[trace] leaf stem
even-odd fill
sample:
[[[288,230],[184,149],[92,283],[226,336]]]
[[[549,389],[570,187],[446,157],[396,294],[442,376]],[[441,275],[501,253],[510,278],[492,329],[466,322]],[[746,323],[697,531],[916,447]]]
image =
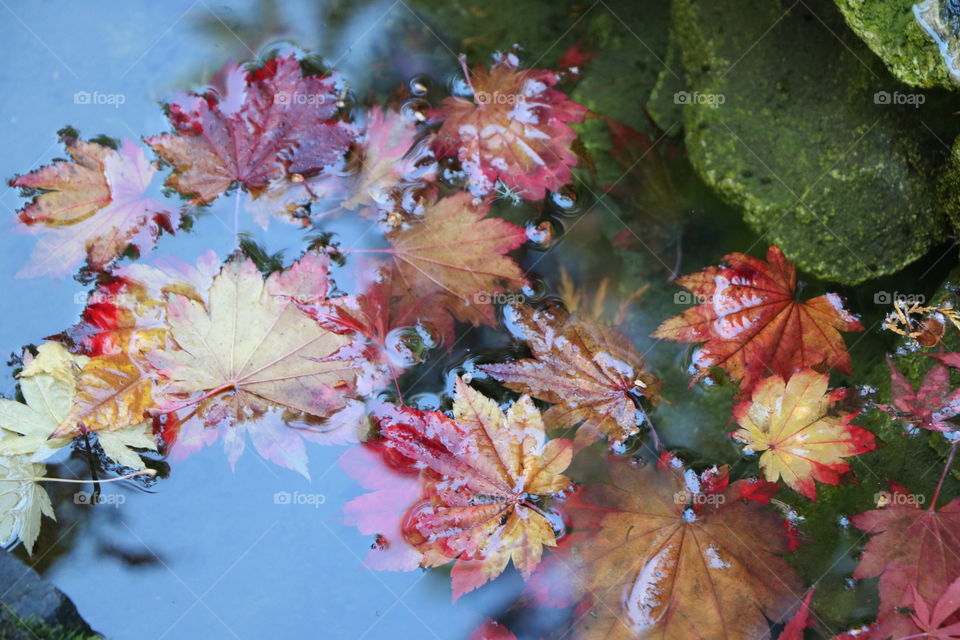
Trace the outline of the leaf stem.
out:
[[[143,470],[134,472],[113,478],[94,481],[97,483],[110,483],[128,479],[138,476],[147,475],[152,477],[156,475],[156,470],[152,469],[145,469]],[[39,482],[43,481],[48,482],[53,482],[77,484],[86,484],[91,482],[91,480],[81,479],[68,479],[48,477],[31,477],[30,480]]]
[[[934,511],[941,489],[948,471],[952,465],[960,440],[954,440],[952,444],[943,470],[941,474],[928,510]]]
[[[180,410],[197,404],[217,394],[230,389],[235,389],[237,385],[233,382],[229,382],[208,391],[194,398],[187,400],[182,403],[176,405],[151,409],[147,411],[153,415],[163,415],[173,413]]]

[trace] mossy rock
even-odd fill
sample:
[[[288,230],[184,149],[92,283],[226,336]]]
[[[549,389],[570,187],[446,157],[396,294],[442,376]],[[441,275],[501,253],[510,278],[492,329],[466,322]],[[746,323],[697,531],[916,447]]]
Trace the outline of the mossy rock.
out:
[[[742,210],[747,224],[784,250],[803,269],[823,279],[852,284],[896,271],[918,258],[944,236],[946,225],[937,197],[937,175],[948,154],[934,133],[943,119],[941,97],[918,93],[924,105],[886,104],[875,96],[880,91],[905,96],[881,63],[846,26],[831,0],[812,0],[808,3],[754,2],[747,0],[674,0],[674,20],[690,91],[684,114],[685,137],[693,167],[726,201]]]
[[[957,88],[957,83],[950,75],[936,44],[916,20],[913,10],[914,0],[835,0],[848,25],[885,64],[887,68],[897,79],[911,86]]]

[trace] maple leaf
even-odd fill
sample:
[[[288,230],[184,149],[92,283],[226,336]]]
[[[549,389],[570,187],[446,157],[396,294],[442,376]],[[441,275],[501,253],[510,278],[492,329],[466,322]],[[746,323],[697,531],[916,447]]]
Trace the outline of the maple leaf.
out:
[[[69,413],[50,437],[57,437],[89,431],[118,431],[140,423],[147,419],[147,411],[154,408],[153,389],[154,379],[125,353],[100,357],[91,358],[83,367],[76,385],[76,393]]]
[[[46,472],[45,465],[31,461],[27,455],[0,455],[0,544],[7,546],[19,537],[30,556],[40,531],[42,514],[56,520],[49,496],[44,488],[39,485],[37,478],[42,478]],[[6,439],[11,438],[8,431],[0,430],[0,445],[4,444]]]
[[[800,579],[781,556],[789,549],[780,517],[756,501],[740,499],[741,487],[735,482],[718,494],[701,493],[696,475],[675,463],[659,469],[614,456],[607,459],[612,484],[587,485],[565,509],[570,518],[575,544],[565,543],[567,563],[575,573],[574,582],[586,596],[577,609],[576,637],[609,639],[657,638],[664,640],[735,640],[767,635],[769,620],[784,620],[800,597]]]
[[[17,273],[17,277],[65,276],[86,261],[92,269],[100,270],[133,245],[141,252],[152,250],[161,227],[171,232],[179,223],[179,212],[174,208],[145,196],[156,170],[146,159],[143,149],[126,139],[119,151],[95,142],[83,142],[68,130],[60,134],[73,161],[62,160],[11,181],[11,186],[43,191],[18,214],[25,230],[40,237],[27,265]]]
[[[810,605],[814,591],[811,587],[807,592],[802,602],[800,607],[791,619],[787,623],[776,640],[804,640],[804,630],[814,622],[809,619],[810,611]]]
[[[367,121],[361,142],[363,154],[361,166],[349,189],[350,196],[340,204],[342,208],[353,211],[363,207],[372,206],[392,211],[399,207],[403,209],[405,192],[417,187],[421,188],[436,179],[436,162],[430,147],[434,135],[419,133],[415,122],[399,112],[385,110],[375,105],[367,114]]]
[[[617,330],[595,322],[578,320],[554,309],[537,310],[524,304],[505,308],[505,323],[516,337],[527,342],[534,357],[509,363],[485,365],[479,367],[515,391],[528,394],[554,404],[543,416],[549,428],[569,428],[579,424],[594,438],[605,435],[615,444],[638,432],[644,418],[644,411],[638,403],[641,396],[656,402],[659,398],[660,381],[647,372],[644,360],[636,351],[627,337]]]
[[[916,625],[905,612],[912,606],[915,598],[913,588],[921,599],[932,602],[940,598],[960,573],[960,558],[956,553],[960,540],[960,499],[954,499],[939,509],[920,509],[916,500],[892,500],[881,508],[856,515],[851,518],[852,523],[864,532],[875,534],[867,543],[853,575],[854,579],[879,578],[880,603],[877,622],[876,637],[881,638],[910,636],[916,633]]]
[[[911,585],[914,612],[912,619],[919,629],[925,633],[924,637],[937,640],[960,640],[960,584],[960,577],[952,582],[943,594],[936,602],[932,609],[919,594],[915,587]]]
[[[505,220],[486,217],[490,207],[489,203],[474,204],[469,193],[460,192],[433,202],[425,207],[422,220],[397,229],[388,236],[393,248],[380,250],[391,255],[403,284],[411,297],[415,299],[441,294],[445,305],[457,319],[475,324],[493,324],[495,319],[492,298],[502,290],[501,284],[514,289],[525,286],[522,270],[506,253],[520,247],[528,239],[524,229]]]
[[[830,293],[802,302],[796,300],[797,283],[795,269],[777,246],[768,249],[766,262],[741,253],[734,253],[723,258],[726,266],[710,267],[701,272],[679,278],[676,282],[704,302],[666,321],[653,333],[653,337],[683,342],[706,343],[695,352],[693,366],[699,378],[707,374],[709,367],[723,367],[734,380],[741,380],[741,394],[745,396],[758,380],[771,374],[788,377],[799,368],[825,366],[850,374],[850,357],[839,331],[862,331],[863,327],[857,318],[845,310],[839,295]]]
[[[532,200],[544,199],[546,189],[556,191],[572,180],[571,168],[577,164],[577,158],[570,148],[578,136],[568,123],[582,122],[588,108],[569,100],[565,93],[552,88],[560,79],[553,71],[538,69],[518,70],[516,57],[508,54],[499,58],[490,69],[477,65],[471,74],[462,60],[465,75],[472,94],[471,99],[453,96],[445,99],[432,115],[444,121],[438,132],[436,148],[439,156],[457,156],[467,177],[470,191],[476,196],[486,196],[495,190],[498,181],[525,199]]]
[[[403,407],[381,407],[378,417],[381,433],[389,447],[424,467],[424,499],[409,511],[404,526],[407,540],[423,554],[422,566],[439,566],[457,558],[451,572],[454,600],[500,575],[511,559],[521,574],[528,577],[540,560],[543,547],[557,544],[551,520],[537,503],[572,488],[569,480],[561,474],[569,464],[573,453],[569,441],[561,439],[545,441],[543,421],[531,399],[525,396],[513,404],[505,414],[495,402],[479,393],[457,378],[452,419],[439,412],[425,412]]]
[[[856,417],[857,412],[833,416],[834,405],[846,396],[847,389],[837,389],[828,393],[829,377],[806,368],[791,376],[787,382],[781,376],[772,376],[763,380],[754,388],[751,398],[734,407],[734,417],[741,426],[732,436],[745,444],[744,451],[760,454],[760,466],[769,481],[781,479],[791,488],[812,500],[816,500],[815,480],[833,485],[838,484],[840,475],[849,471],[849,465],[843,458],[861,454],[875,447],[873,433],[849,422]]]
[[[454,336],[454,321],[436,298],[415,298],[405,295],[395,269],[376,268],[372,269],[362,268],[360,272],[364,282],[358,284],[362,293],[334,298],[319,308],[306,310],[325,326],[337,332],[357,332],[367,344],[366,362],[373,366],[374,370],[368,374],[367,391],[373,391],[383,386],[384,380],[392,378],[396,386],[398,376],[420,359],[410,342],[416,341],[427,348],[441,343],[452,344]]]
[[[318,173],[339,161],[353,139],[352,129],[341,122],[333,121],[338,111],[337,98],[339,79],[332,75],[304,77],[298,60],[291,55],[273,58],[257,70],[246,70],[232,63],[226,65],[213,79],[213,88],[202,94],[180,94],[169,104],[169,111],[176,133],[154,136],[146,141],[177,170],[166,182],[182,194],[195,196],[196,201],[206,203],[215,199],[236,182],[255,195],[263,193],[272,183]]]
[[[0,398],[0,432],[6,436],[0,440],[0,455],[24,455],[35,461],[44,460],[71,442],[78,431],[75,425],[68,421],[77,398],[77,385],[82,371],[90,361],[89,357],[72,355],[60,343],[48,342],[40,346],[38,356],[29,362],[19,375],[20,389],[26,404]],[[142,471],[146,466],[133,448],[156,450],[151,427],[142,417],[134,424],[127,424],[110,431],[98,433],[98,440],[107,456],[121,465]]]
[[[225,446],[232,465],[244,451],[244,434],[248,432],[262,457],[306,475],[306,452],[301,438],[310,434],[277,423],[274,409],[286,409],[323,419],[347,407],[345,393],[354,382],[356,366],[349,355],[337,354],[351,340],[323,328],[297,305],[306,293],[323,299],[329,288],[327,258],[308,253],[286,271],[274,273],[265,282],[251,259],[228,261],[211,285],[206,304],[182,295],[169,295],[165,310],[173,345],[147,354],[151,363],[168,382],[162,392],[161,409],[166,413],[190,409],[188,420],[200,420],[204,426],[223,426],[226,430]]]
[[[919,387],[915,391],[909,382],[895,367],[889,356],[887,360],[890,371],[893,407],[882,404],[876,405],[882,410],[899,419],[904,420],[915,427],[938,431],[954,431],[958,426],[945,421],[960,414],[960,389],[951,389],[949,370],[942,362],[937,362],[927,370]]]
[[[136,362],[145,361],[142,354],[164,345],[168,332],[165,317],[165,299],[168,294],[184,295],[203,303],[214,276],[220,271],[221,259],[211,250],[202,255],[195,266],[176,260],[158,260],[155,266],[135,264],[113,269],[110,278],[90,293],[79,323],[65,332],[64,336],[89,356],[112,355],[125,353]]]
[[[418,502],[421,496],[421,487],[418,470],[412,468],[408,459],[395,460],[389,455],[393,451],[384,447],[383,440],[367,442],[350,448],[339,460],[340,467],[370,493],[361,495],[344,505],[343,510],[345,524],[356,526],[362,534],[376,536],[376,540],[365,560],[365,567],[378,570],[405,571],[415,569],[422,561],[422,554],[404,539],[401,525],[405,513]]]

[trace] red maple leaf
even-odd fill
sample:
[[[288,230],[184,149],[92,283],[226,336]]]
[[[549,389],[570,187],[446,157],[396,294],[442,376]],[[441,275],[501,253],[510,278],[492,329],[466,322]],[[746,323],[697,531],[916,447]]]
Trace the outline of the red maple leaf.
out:
[[[561,473],[569,464],[573,451],[569,441],[562,439],[545,440],[542,418],[530,398],[524,395],[507,412],[457,378],[452,419],[439,412],[426,412],[404,407],[385,406],[377,416],[381,432],[390,448],[415,461],[423,470],[423,499],[408,512],[404,525],[405,538],[423,554],[422,566],[438,566],[457,559],[451,571],[454,600],[502,574],[510,560],[525,577],[538,565],[544,546],[555,546],[554,517],[543,510],[542,501],[569,490],[572,483]]]
[[[524,199],[537,200],[544,198],[546,189],[557,190],[572,179],[571,167],[576,165],[578,159],[570,148],[578,135],[567,123],[582,121],[588,108],[569,100],[566,94],[552,87],[560,80],[555,72],[541,69],[518,70],[515,55],[501,55],[490,69],[477,65],[470,74],[463,61],[464,73],[473,95],[469,98],[453,96],[445,99],[432,115],[444,121],[438,133],[436,148],[440,157],[458,156],[472,193],[477,196],[486,196],[496,189],[498,181]]]
[[[915,634],[916,626],[906,611],[914,604],[913,588],[925,601],[934,601],[946,592],[950,584],[960,576],[960,558],[956,551],[960,546],[960,497],[953,500],[938,510],[919,508],[919,500],[907,500],[907,494],[896,492],[897,497],[881,508],[856,515],[851,520],[859,529],[875,535],[868,542],[853,577],[859,579],[879,577],[880,603],[877,624],[877,637],[887,638],[891,636],[898,638]]]
[[[960,389],[953,389],[950,383],[949,369],[944,364],[947,360],[939,360],[927,371],[919,387],[915,391],[910,383],[895,367],[892,361],[888,356],[888,362],[891,378],[891,390],[893,406],[878,404],[878,408],[917,427],[935,431],[954,431],[958,426],[945,421],[960,414]]]
[[[733,253],[724,258],[725,266],[710,267],[701,272],[679,278],[677,283],[692,293],[692,298],[702,303],[666,321],[654,332],[653,337],[691,343],[705,343],[695,352],[693,365],[698,379],[705,376],[711,367],[723,367],[734,380],[741,380],[741,396],[749,392],[759,379],[774,374],[787,378],[797,370],[806,367],[828,367],[850,374],[850,357],[839,331],[862,331],[863,327],[857,318],[845,310],[839,295],[830,293],[802,302],[796,301],[797,285],[795,269],[777,246],[768,249],[766,262],[741,253]]]
[[[362,293],[333,298],[326,304],[308,311],[326,326],[335,331],[357,332],[365,340],[367,348],[366,360],[373,368],[368,377],[372,386],[380,387],[384,378],[392,378],[398,391],[397,377],[420,359],[410,342],[416,341],[428,348],[443,343],[452,345],[454,333],[454,321],[435,296],[416,298],[409,296],[398,283],[396,269],[382,268],[360,269],[368,281],[359,285]]]
[[[960,577],[953,582],[934,604],[932,609],[912,585],[913,603],[914,612],[912,619],[919,629],[927,635],[923,636],[932,640],[960,640]]]
[[[813,623],[809,620],[810,610],[810,606],[814,590],[811,588],[807,592],[800,607],[791,619],[787,623],[776,640],[804,640],[804,630]]]
[[[337,115],[338,78],[330,75],[304,77],[297,59],[291,55],[275,57],[257,70],[247,70],[232,63],[225,66],[213,79],[213,88],[201,94],[189,93],[177,95],[169,106],[169,116],[177,133],[154,136],[146,141],[177,170],[168,180],[168,185],[185,195],[193,195],[198,202],[211,202],[237,181],[255,195],[262,193],[275,181],[315,174],[338,161],[350,145],[353,135],[351,127],[332,119]]]

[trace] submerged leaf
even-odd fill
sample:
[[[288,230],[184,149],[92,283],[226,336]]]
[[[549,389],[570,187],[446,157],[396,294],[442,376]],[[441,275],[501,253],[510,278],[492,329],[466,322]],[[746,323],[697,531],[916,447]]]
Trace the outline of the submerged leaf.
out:
[[[960,546],[960,499],[954,499],[939,509],[921,509],[917,500],[896,499],[881,508],[856,515],[851,519],[854,525],[865,532],[875,534],[866,545],[853,577],[859,579],[879,577],[880,606],[878,615],[876,637],[902,637],[917,634],[917,629],[908,612],[914,603],[914,590],[924,601],[936,601],[960,575],[960,558],[956,551]],[[898,492],[902,498],[911,497]]]
[[[655,638],[662,640],[732,640],[767,637],[769,620],[785,621],[801,596],[800,579],[781,556],[789,550],[782,519],[758,502],[741,499],[742,488],[736,482],[719,494],[693,492],[682,468],[674,464],[658,470],[650,466],[639,466],[625,459],[609,457],[611,484],[589,485],[566,510],[577,534],[575,543],[565,543],[565,563],[575,572],[573,580],[586,595],[577,611],[576,638],[609,640]],[[691,505],[690,495],[699,496]]]
[[[507,307],[505,313],[507,325],[516,337],[527,342],[534,357],[504,364],[485,365],[480,368],[516,391],[556,404],[544,414],[548,428],[571,428],[582,422],[581,429],[589,432],[591,438],[608,436],[615,444],[638,432],[644,418],[643,410],[639,405],[639,397],[645,397],[655,403],[659,400],[660,381],[648,372],[644,361],[624,334],[598,322],[566,317],[560,310],[536,310],[529,305]]]
[[[461,192],[434,202],[426,207],[422,220],[396,230],[388,236],[393,248],[385,251],[392,256],[403,284],[413,300],[440,294],[446,306],[457,319],[475,324],[494,322],[493,298],[502,288],[517,289],[525,285],[523,273],[515,261],[504,254],[521,246],[527,239],[524,229],[502,219],[488,218],[489,204],[474,204],[469,193]]]

